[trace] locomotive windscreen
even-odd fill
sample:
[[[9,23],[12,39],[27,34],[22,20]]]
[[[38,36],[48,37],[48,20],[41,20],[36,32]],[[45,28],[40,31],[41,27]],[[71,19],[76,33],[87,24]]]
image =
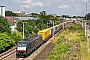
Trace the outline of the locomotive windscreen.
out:
[[[18,42],[17,46],[20,47],[26,47],[27,46],[27,42]]]

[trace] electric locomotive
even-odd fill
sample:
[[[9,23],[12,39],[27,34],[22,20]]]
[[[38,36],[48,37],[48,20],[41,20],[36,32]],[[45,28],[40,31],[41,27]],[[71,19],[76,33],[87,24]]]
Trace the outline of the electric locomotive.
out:
[[[27,56],[31,53],[42,44],[42,36],[40,35],[35,35],[31,37],[29,37],[27,38],[22,40],[17,43],[16,53],[16,57],[22,57]]]

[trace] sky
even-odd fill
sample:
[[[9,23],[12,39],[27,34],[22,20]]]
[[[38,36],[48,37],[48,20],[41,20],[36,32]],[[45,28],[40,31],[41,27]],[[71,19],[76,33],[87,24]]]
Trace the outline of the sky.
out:
[[[42,11],[46,11],[47,14],[52,14],[61,15],[59,16],[64,15],[74,16],[75,15],[82,16],[86,14],[86,1],[87,3],[87,13],[90,12],[90,6],[89,8],[90,4],[90,0],[0,0],[0,6],[4,5],[6,9],[6,10],[10,10],[14,12],[18,11],[18,10],[27,12],[28,13],[40,13]]]

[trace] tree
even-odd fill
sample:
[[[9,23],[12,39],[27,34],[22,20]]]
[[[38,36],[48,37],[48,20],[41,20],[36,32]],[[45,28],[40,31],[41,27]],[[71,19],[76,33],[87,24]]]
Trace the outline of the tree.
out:
[[[15,42],[17,45],[17,42],[21,40],[22,38],[16,33],[18,32],[13,32],[13,34],[9,34],[11,37]]]
[[[18,21],[17,26],[17,30],[21,32],[22,32],[23,28],[23,21]]]
[[[7,10],[9,11],[5,11],[5,16],[18,16],[16,13],[12,13],[14,12]]]
[[[72,18],[77,18],[77,16],[73,16]]]
[[[90,20],[90,13],[89,13],[85,15],[85,20],[86,18],[87,15],[87,20]]]
[[[62,15],[63,18],[69,18],[69,15]]]
[[[46,16],[46,14],[47,16],[46,11],[41,11],[40,14]]]
[[[31,13],[32,18],[33,17],[35,17],[39,14],[35,13]]]
[[[26,37],[31,36],[29,35],[33,35],[33,26],[31,26],[29,22],[25,22],[27,23],[24,23],[24,30]]]
[[[6,32],[10,33],[10,29],[11,31],[10,26],[10,25],[7,20],[6,18],[2,17],[0,17],[0,33]]]
[[[25,22],[25,21],[18,21],[18,23],[17,23],[17,29],[18,31],[23,32],[23,22],[24,22],[24,35],[25,35],[25,37],[27,37],[33,34],[32,32],[33,32],[33,30],[34,28],[33,28],[33,23],[35,23],[33,22],[33,23],[30,22],[29,21]],[[30,24],[31,23],[31,24]],[[32,25],[31,25],[32,24]]]
[[[15,41],[6,33],[0,33],[0,51],[5,50],[15,45]]]
[[[51,18],[53,17],[51,15],[47,15],[46,12],[47,11],[42,11],[41,13],[40,11],[39,19],[40,17],[40,21],[42,21],[46,26],[47,24],[47,23],[50,19]]]

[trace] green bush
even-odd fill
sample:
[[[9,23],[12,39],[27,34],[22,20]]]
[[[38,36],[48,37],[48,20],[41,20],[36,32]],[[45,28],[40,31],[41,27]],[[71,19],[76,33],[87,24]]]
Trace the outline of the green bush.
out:
[[[0,33],[6,32],[10,33],[11,27],[10,29],[10,24],[8,22],[6,18],[2,17],[0,17]]]
[[[71,54],[72,57],[76,57],[77,56],[76,53]]]
[[[14,32],[14,33],[10,35],[11,37],[15,42],[17,45],[17,42],[21,40],[21,38],[18,34],[17,36],[17,33]]]
[[[15,41],[6,33],[0,33],[0,50],[4,50],[9,47],[11,47],[15,45]]]

